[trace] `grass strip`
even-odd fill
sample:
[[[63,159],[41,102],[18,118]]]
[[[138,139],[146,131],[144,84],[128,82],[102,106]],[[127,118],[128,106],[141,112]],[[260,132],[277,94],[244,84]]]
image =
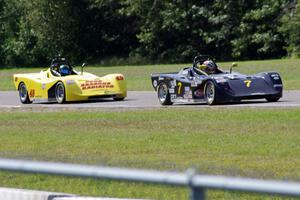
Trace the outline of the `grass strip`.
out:
[[[294,109],[219,109],[199,109],[164,108],[155,110],[137,111],[69,112],[0,112],[0,156],[3,157],[66,162],[162,170],[183,171],[192,167],[203,173],[250,177],[257,178],[299,180],[300,152],[300,134],[300,109]],[[98,196],[128,197],[156,199],[186,199],[188,194],[186,189],[129,183],[70,178],[41,175],[34,175],[0,172],[0,186],[20,187]],[[262,197],[233,193],[209,191],[208,196],[214,199],[256,199]]]

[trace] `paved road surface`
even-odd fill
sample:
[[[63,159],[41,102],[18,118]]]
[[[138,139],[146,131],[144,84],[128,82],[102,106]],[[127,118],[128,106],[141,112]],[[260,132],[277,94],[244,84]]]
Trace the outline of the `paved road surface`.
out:
[[[26,105],[21,104],[19,100],[18,93],[15,91],[0,91],[0,108],[29,108],[35,110],[35,108],[93,108],[133,108],[157,108],[162,107],[159,103],[157,99],[156,93],[152,91],[128,91],[128,97],[123,101],[114,101],[111,99],[104,99],[96,101],[88,102],[79,102],[63,104],[40,102],[36,102],[32,104]],[[282,98],[277,102],[273,103],[266,102],[264,99],[260,100],[243,101],[243,102],[236,104],[229,104],[214,106],[215,107],[276,107],[280,108],[285,107],[296,107],[300,108],[300,90],[293,91],[285,91]],[[172,107],[194,107],[205,108],[209,107],[204,103],[199,104],[194,104],[190,105],[184,104],[176,104]]]

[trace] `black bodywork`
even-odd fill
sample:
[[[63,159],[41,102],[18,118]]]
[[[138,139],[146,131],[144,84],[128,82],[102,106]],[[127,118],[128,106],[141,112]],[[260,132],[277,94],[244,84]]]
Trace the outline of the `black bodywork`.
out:
[[[272,102],[278,101],[282,96],[282,91],[283,87],[280,75],[276,72],[265,72],[253,75],[246,75],[235,72],[229,72],[218,69],[214,74],[209,75],[197,68],[196,66],[203,63],[206,59],[214,60],[207,56],[196,56],[194,60],[193,66],[185,68],[178,72],[168,73],[157,73],[151,74],[152,85],[157,92],[159,100],[162,105],[170,105],[179,102],[185,103],[194,102],[205,102],[210,105],[214,104],[239,101],[245,99],[260,99],[264,98]],[[208,88],[214,88],[210,90],[214,92],[212,101],[208,99],[211,98],[210,92]],[[164,87],[168,89],[164,92],[162,88]],[[161,97],[161,93],[164,93],[163,98]]]

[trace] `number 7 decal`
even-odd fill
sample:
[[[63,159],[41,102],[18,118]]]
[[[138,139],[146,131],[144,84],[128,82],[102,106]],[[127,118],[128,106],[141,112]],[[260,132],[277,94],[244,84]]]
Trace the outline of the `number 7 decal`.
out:
[[[252,81],[250,80],[245,80],[244,82],[246,85],[246,87],[250,87],[250,85]]]
[[[180,82],[179,81],[177,85],[178,87],[178,94],[181,94],[182,90],[181,92],[182,87],[182,83]]]

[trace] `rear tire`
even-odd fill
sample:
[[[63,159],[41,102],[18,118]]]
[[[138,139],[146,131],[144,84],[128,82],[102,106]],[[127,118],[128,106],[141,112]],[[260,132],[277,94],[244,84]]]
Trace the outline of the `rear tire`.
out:
[[[25,83],[21,82],[18,88],[19,94],[20,99],[21,103],[26,104],[30,104],[33,102],[31,101],[30,101],[27,89]]]
[[[62,82],[58,82],[55,89],[55,96],[58,103],[61,104],[65,102],[65,95],[66,97],[65,92],[65,88],[63,83]]]
[[[213,105],[217,104],[216,95],[216,91],[215,84],[211,81],[210,80],[206,82],[204,89],[204,94],[205,100],[208,105]]]
[[[116,101],[122,101],[126,98],[122,97],[114,97],[113,100]]]
[[[166,84],[167,83],[162,83],[160,84],[159,85],[157,91],[158,99],[161,105],[171,105],[174,103],[171,100],[168,88]]]
[[[269,102],[276,102],[281,98],[279,97],[268,97],[265,99]]]

